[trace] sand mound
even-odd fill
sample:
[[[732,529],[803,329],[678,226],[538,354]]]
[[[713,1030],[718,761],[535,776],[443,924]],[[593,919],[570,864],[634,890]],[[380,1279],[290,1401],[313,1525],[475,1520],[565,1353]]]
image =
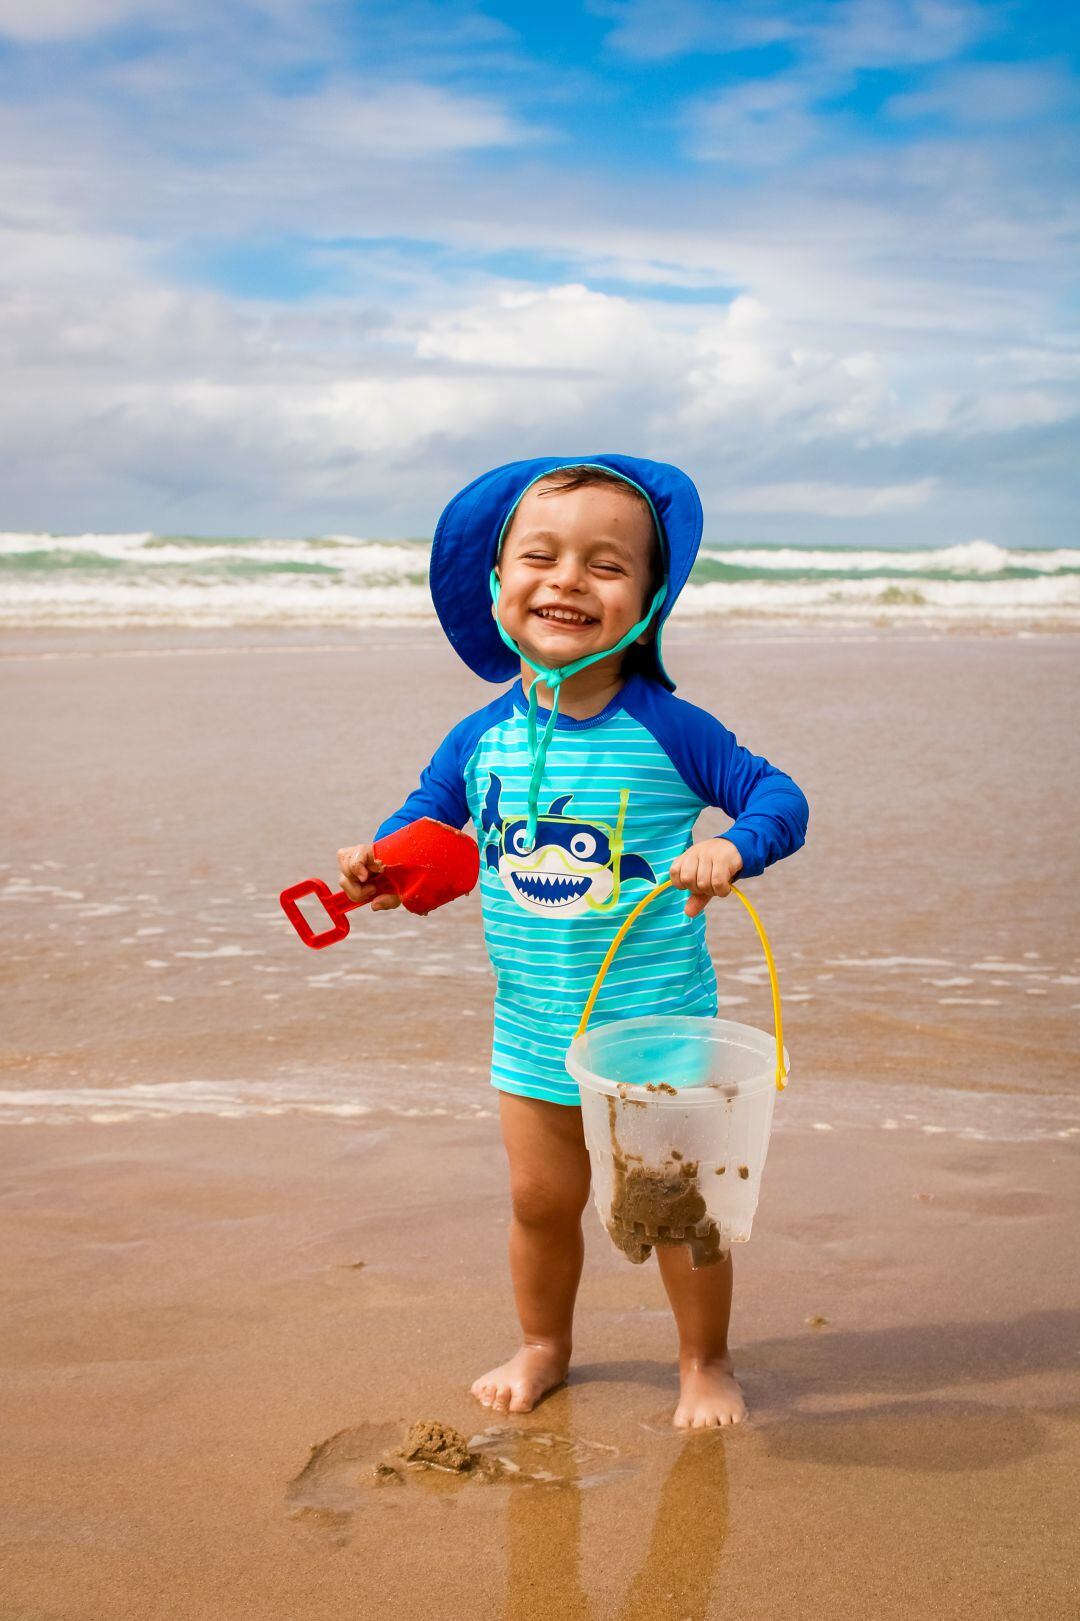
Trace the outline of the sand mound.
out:
[[[459,1432],[434,1420],[418,1420],[412,1424],[399,1454],[407,1462],[460,1474],[469,1472],[481,1462],[479,1454],[471,1451],[467,1439]]]

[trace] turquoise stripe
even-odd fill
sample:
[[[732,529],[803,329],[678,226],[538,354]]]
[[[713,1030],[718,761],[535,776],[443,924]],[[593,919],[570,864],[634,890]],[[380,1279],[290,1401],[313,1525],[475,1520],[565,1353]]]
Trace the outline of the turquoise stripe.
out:
[[[535,949],[544,957],[552,961],[598,961],[606,950],[619,919],[615,918],[607,926],[603,934],[575,946],[554,941],[535,948],[527,934],[505,930],[488,932],[488,943],[505,946],[510,952],[517,948],[531,952]],[[629,937],[624,941],[627,954],[625,961],[632,961],[636,957],[654,957],[656,945],[661,945],[666,953],[677,954],[700,953],[702,939],[696,934],[684,940],[676,930],[661,932],[652,932],[639,938],[647,944],[640,945]],[[619,958],[623,957],[623,948],[620,947]]]
[[[566,1106],[580,1107],[580,1093],[575,1083],[569,1083],[567,1087],[556,1090],[553,1086],[547,1086],[534,1082],[527,1082],[517,1078],[496,1079],[493,1075],[491,1084],[498,1090],[521,1096],[526,1096]]]
[[[696,802],[686,786],[669,780],[668,774],[653,757],[642,757],[641,761],[621,760],[618,766],[605,766],[597,763],[592,778],[617,782],[625,782],[628,767],[636,769],[640,777],[653,779],[658,787],[665,784],[669,797],[678,797],[688,803]],[[527,763],[527,755],[508,754],[501,752],[478,759],[470,775],[474,776],[491,769],[502,769],[509,773],[521,773]],[[572,758],[558,763],[565,769],[571,769],[580,762]]]
[[[614,926],[610,924],[601,938],[578,947],[562,947],[556,942],[535,947],[525,935],[492,931],[488,936],[489,945],[505,946],[510,949],[520,946],[528,951],[532,961],[566,964],[569,969],[580,964],[584,972],[591,967],[594,973],[610,942]],[[665,959],[690,958],[700,955],[701,943],[698,936],[683,942],[674,932],[670,936],[654,935],[643,937],[644,943],[631,950],[629,937],[625,943],[627,955],[623,959],[623,947],[619,953],[619,960],[628,965],[638,959],[652,960],[656,954],[653,948],[659,943],[663,945]]]
[[[526,1051],[543,1063],[545,1067],[554,1067],[557,1073],[561,1070],[564,1057],[576,1029],[576,1021],[567,1020],[561,1033],[552,1032],[542,1036],[515,1020],[508,1019],[505,1012],[500,1017],[493,1045],[493,1053],[512,1068],[519,1067],[522,1054]]]

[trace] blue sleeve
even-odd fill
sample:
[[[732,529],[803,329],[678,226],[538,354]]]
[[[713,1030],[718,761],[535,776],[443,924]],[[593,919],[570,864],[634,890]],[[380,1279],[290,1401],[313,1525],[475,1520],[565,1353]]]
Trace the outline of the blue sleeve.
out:
[[[809,812],[806,796],[789,776],[739,744],[733,734],[708,712],[677,698],[657,683],[642,679],[634,684],[625,707],[643,724],[668,755],[685,784],[707,805],[717,806],[733,819],[733,825],[721,835],[737,847],[743,859],[742,877],[759,876],[766,867],[799,849],[805,841]]]
[[[418,787],[411,792],[401,807],[382,822],[374,834],[376,840],[422,817],[429,817],[460,830],[471,819],[464,772],[480,738],[513,707],[509,692],[456,725],[439,746],[429,763],[422,772]]]

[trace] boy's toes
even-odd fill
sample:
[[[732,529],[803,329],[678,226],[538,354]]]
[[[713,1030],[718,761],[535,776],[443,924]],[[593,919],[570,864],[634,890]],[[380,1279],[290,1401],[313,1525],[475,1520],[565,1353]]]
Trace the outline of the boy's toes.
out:
[[[485,1406],[501,1412],[526,1413],[533,1411],[538,1401],[550,1390],[562,1383],[566,1376],[569,1355],[530,1345],[524,1347],[507,1363],[489,1372],[473,1383],[471,1393]]]
[[[476,1380],[470,1388],[472,1394],[483,1406],[498,1411],[510,1410],[512,1393],[510,1386],[493,1380],[489,1375]]]
[[[682,1369],[680,1400],[672,1420],[677,1428],[692,1429],[730,1426],[742,1422],[747,1416],[746,1404],[740,1387],[731,1370],[730,1361],[726,1359],[720,1364],[696,1364]]]

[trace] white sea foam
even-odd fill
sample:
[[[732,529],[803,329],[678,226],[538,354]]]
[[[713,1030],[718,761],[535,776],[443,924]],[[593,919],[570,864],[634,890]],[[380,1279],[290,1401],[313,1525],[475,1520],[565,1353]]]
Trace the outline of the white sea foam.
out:
[[[178,567],[191,572],[207,565],[265,563],[281,568],[291,566],[320,567],[345,572],[351,567],[361,567],[366,574],[406,575],[427,569],[428,547],[419,544],[370,541],[355,537],[331,536],[314,539],[171,539],[146,532],[127,534],[88,534],[73,536],[8,533],[0,533],[0,556],[15,557],[32,553],[67,555],[76,561],[104,560],[136,565],[142,570],[155,571]]]
[[[15,626],[325,626],[430,621],[434,616],[426,581],[429,547],[417,541],[372,541],[342,534],[315,538],[223,538],[159,537],[147,532],[61,535],[0,533],[0,623]],[[870,620],[934,625],[988,623],[1014,627],[1080,623],[1080,549],[1020,550],[981,539],[943,548],[867,549],[836,547],[706,547],[676,610],[684,617],[856,622]]]
[[[17,554],[39,551],[80,549],[99,552],[111,546],[130,550],[144,546],[155,538],[151,531],[126,533],[91,533],[64,535],[40,532],[0,532],[0,554]]]
[[[869,615],[924,622],[955,620],[1012,620],[1080,617],[1080,575],[1070,574],[1042,578],[975,581],[920,579],[908,587],[880,579],[714,581],[692,586],[680,600],[680,610],[696,616],[723,616],[731,612],[760,613],[797,618],[863,619]]]
[[[830,571],[857,572],[922,573],[939,572],[987,575],[1018,569],[1049,573],[1080,571],[1080,552],[1069,547],[1050,550],[1009,549],[987,540],[980,539],[948,547],[907,550],[893,549],[821,549],[792,547],[703,549],[701,556],[729,566],[761,570],[813,572]]]
[[[291,575],[263,576],[244,581],[200,579],[162,583],[137,577],[119,580],[70,578],[55,574],[44,580],[6,580],[0,591],[0,623],[16,626],[44,625],[63,626],[96,625],[127,626],[183,625],[204,628],[268,625],[355,625],[378,621],[394,623],[432,620],[433,611],[426,585],[377,585]]]
[[[255,1083],[192,1080],[172,1083],[136,1083],[111,1087],[36,1088],[0,1090],[0,1125],[40,1123],[61,1124],[87,1120],[98,1123],[197,1116],[238,1119],[281,1114],[359,1118],[380,1111],[395,1114],[447,1114],[443,1103],[409,1108],[358,1098],[356,1084],[318,1085],[278,1080]],[[464,1115],[470,1118],[475,1111],[466,1107]]]
[[[1045,976],[1044,971],[1026,962],[1017,963],[1001,960],[980,961],[971,965],[972,971],[1001,973],[1032,974]]]
[[[418,1085],[414,1069],[384,1065],[364,1077],[351,1071],[347,1079],[269,1077],[259,1081],[186,1081],[89,1087],[0,1089],[0,1126],[94,1124],[104,1127],[130,1122],[208,1116],[230,1121],[272,1116],[310,1116],[378,1127],[380,1115],[412,1119],[446,1117],[464,1121],[490,1117],[490,1091],[478,1070],[428,1064],[426,1084]],[[1080,1135],[1080,1100],[1064,1095],[966,1092],[860,1079],[857,1085],[817,1082],[807,1075],[778,1099],[775,1128],[779,1134],[867,1128],[944,1134],[987,1141],[1071,1141]]]
[[[426,585],[355,583],[342,579],[281,575],[244,580],[192,579],[167,585],[148,579],[71,579],[55,574],[44,580],[8,579],[0,589],[0,623],[12,626],[184,626],[208,628],[235,626],[345,626],[433,622],[434,614]],[[981,583],[921,581],[917,593],[905,598],[880,581],[774,582],[710,582],[685,588],[676,611],[680,618],[729,619],[742,616],[760,619],[861,622],[868,619],[930,625],[994,623],[1003,624],[1080,623],[1080,576]]]
[[[875,958],[869,957],[829,959],[830,965],[836,967],[849,967],[892,970],[903,968],[916,968],[920,967],[947,968],[954,966],[949,960],[924,957],[885,956]]]

